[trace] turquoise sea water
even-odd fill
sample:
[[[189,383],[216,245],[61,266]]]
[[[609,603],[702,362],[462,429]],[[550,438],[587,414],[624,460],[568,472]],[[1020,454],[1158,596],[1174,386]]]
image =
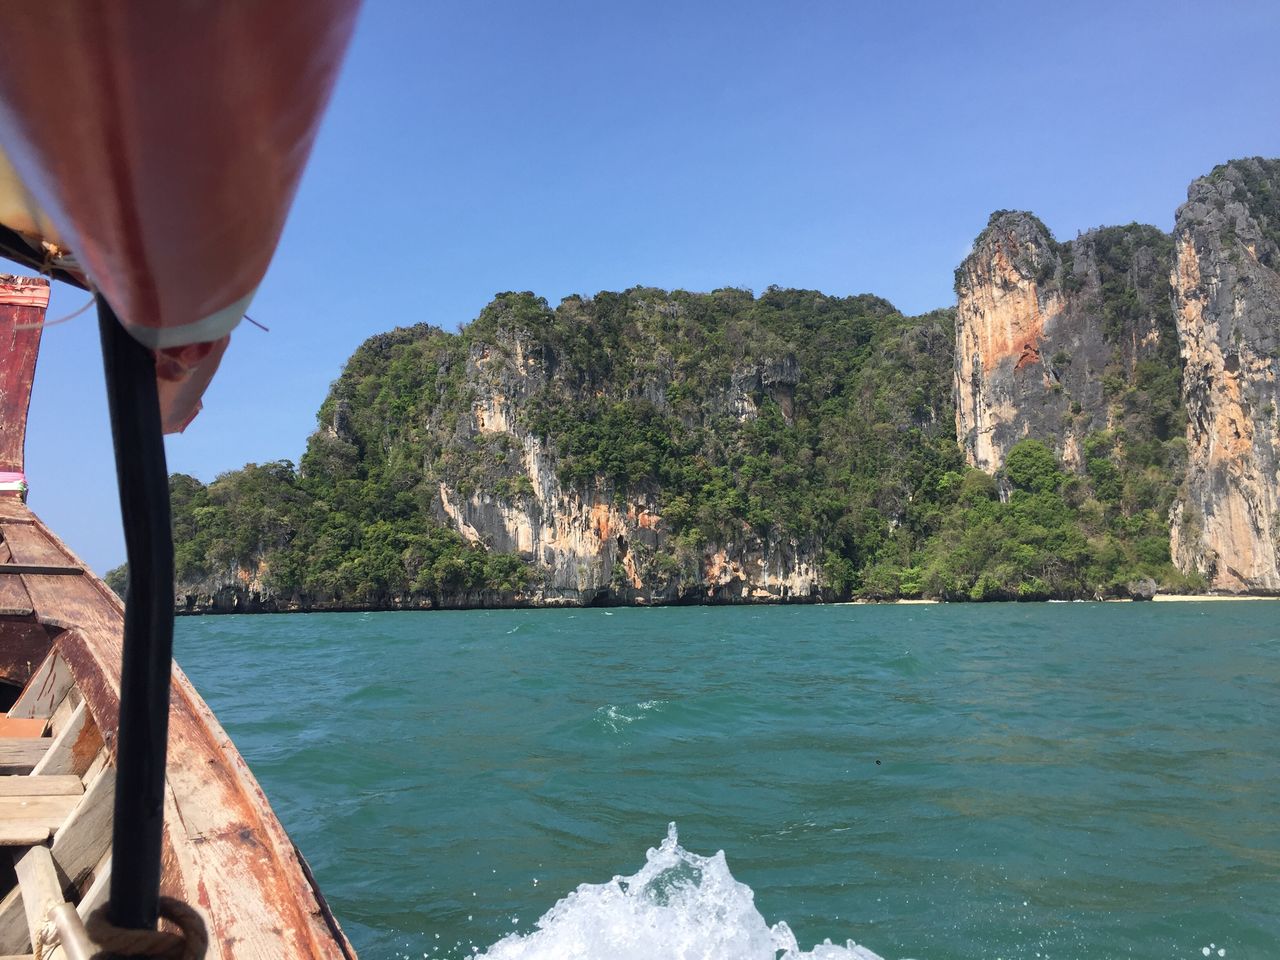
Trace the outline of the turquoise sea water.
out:
[[[179,620],[176,656],[249,761],[363,958],[464,957],[513,933],[527,934],[554,903],[580,885],[635,873],[675,821],[682,847],[705,855],[723,849],[734,878],[750,887],[765,921],[787,921],[802,946],[850,937],[887,958],[1195,958],[1280,959],[1280,603],[863,606],[516,611],[224,617]],[[711,911],[685,920],[704,929],[726,919]]]

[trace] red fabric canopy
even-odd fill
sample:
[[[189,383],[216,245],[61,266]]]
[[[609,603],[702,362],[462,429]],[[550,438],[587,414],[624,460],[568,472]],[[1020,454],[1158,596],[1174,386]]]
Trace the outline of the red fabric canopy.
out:
[[[6,6],[0,40],[0,142],[24,189],[16,201],[30,214],[3,225],[29,236],[32,223],[52,225],[54,236],[39,237],[51,257],[69,249],[88,283],[105,297],[134,338],[157,350],[165,430],[181,430],[198,410],[201,396],[269,264],[354,23],[358,0],[43,0]]]

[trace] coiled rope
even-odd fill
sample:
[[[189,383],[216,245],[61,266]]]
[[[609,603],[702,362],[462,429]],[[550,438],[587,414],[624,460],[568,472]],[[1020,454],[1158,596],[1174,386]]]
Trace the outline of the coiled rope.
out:
[[[85,928],[98,951],[94,956],[150,957],[162,960],[202,960],[207,950],[208,936],[203,918],[196,910],[181,900],[162,896],[158,902],[159,916],[178,926],[182,933],[177,934],[165,931],[133,929],[117,927],[107,919],[105,906],[91,913]],[[35,946],[35,960],[42,960],[41,946]]]

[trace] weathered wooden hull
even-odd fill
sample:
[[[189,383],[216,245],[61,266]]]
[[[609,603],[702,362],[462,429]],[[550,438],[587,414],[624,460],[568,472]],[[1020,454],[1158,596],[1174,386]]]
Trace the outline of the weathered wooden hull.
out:
[[[24,645],[17,654],[0,653],[0,679],[24,687],[0,728],[0,841],[16,849],[47,843],[62,878],[70,885],[62,891],[84,916],[105,901],[110,860],[110,837],[123,620],[123,604],[16,496],[0,496],[1,571],[0,643],[20,636]],[[187,902],[202,913],[209,929],[209,958],[353,958],[355,954],[251,772],[202,698],[175,664],[172,680],[161,893]],[[30,950],[31,933],[18,884],[0,902],[0,956]],[[37,797],[6,807],[6,788]],[[30,793],[46,785],[68,792],[46,796]],[[74,792],[72,778],[77,778],[83,792]],[[32,658],[43,645],[44,657]]]

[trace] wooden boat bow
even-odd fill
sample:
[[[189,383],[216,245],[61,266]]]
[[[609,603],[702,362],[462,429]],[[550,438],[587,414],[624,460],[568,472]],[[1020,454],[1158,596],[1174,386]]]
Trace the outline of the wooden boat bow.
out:
[[[27,506],[21,491],[0,491],[0,693],[9,709],[0,719],[0,846],[8,846],[17,865],[0,906],[0,956],[27,951],[64,896],[84,919],[107,900],[112,859],[111,836],[116,780],[124,621],[124,604]],[[168,755],[164,779],[160,893],[190,903],[204,916],[209,934],[208,957],[287,957],[354,958],[354,952],[242,756],[182,671],[174,664],[169,684]],[[18,384],[17,389],[0,388],[5,430],[0,435],[0,466],[22,472],[22,441],[36,351],[15,350],[0,359],[0,384]],[[0,281],[0,312],[9,311],[1,334],[37,340],[45,304],[37,297],[17,305],[4,303],[6,290],[17,287],[25,294],[46,280]],[[40,853],[46,850],[55,873],[52,887]]]
[[[127,608],[59,542],[25,506],[21,455],[32,372],[48,293],[46,280],[11,280],[0,303],[7,318],[27,317],[0,329],[12,342],[0,380],[0,682],[27,681],[7,721],[41,721],[41,735],[9,738],[12,790],[44,789],[48,755],[83,780],[81,794],[21,795],[17,812],[48,811],[46,818],[19,817],[17,881],[0,912],[0,954],[27,928],[27,940],[41,946],[40,917],[71,919],[57,888],[85,903],[101,897],[99,877],[110,875],[109,919],[123,929],[155,931],[160,893],[182,897],[206,912],[212,956],[351,956],[349,946],[243,761],[181,672],[172,668],[172,547],[162,432],[179,431],[189,423],[271,259],[354,24],[357,0],[275,0],[269,3],[50,0],[9,8],[0,44],[0,256],[91,289],[97,302],[131,582]],[[105,868],[101,843],[115,844],[116,871]],[[81,936],[67,926],[67,952]],[[49,862],[40,852],[52,831]]]

